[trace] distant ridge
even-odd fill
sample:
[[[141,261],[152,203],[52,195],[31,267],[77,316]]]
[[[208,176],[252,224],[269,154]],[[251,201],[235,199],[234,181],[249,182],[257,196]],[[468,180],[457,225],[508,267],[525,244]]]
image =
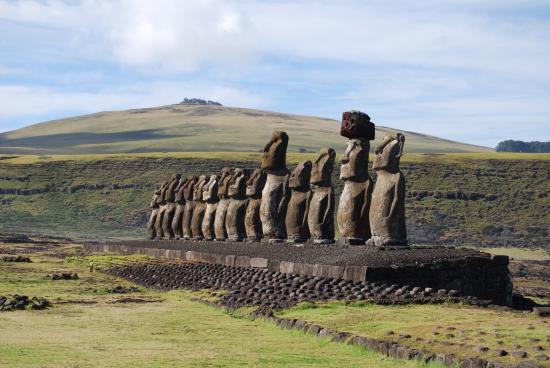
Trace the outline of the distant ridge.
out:
[[[217,102],[197,99],[184,99],[181,104],[118,111],[102,112],[46,122],[0,134],[0,153],[9,154],[69,154],[206,151],[261,151],[274,129],[285,130],[290,135],[289,152],[316,152],[323,147],[332,147],[340,151],[346,146],[346,139],[339,135],[340,122],[331,119],[258,110],[223,106]],[[471,145],[413,132],[406,132],[405,152],[416,153],[481,152],[491,150],[486,147]],[[375,143],[386,134],[397,130],[377,125]]]

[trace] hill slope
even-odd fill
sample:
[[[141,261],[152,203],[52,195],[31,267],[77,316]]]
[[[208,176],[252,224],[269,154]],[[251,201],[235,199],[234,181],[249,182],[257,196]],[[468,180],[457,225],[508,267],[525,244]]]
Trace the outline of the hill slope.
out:
[[[166,106],[122,111],[104,112],[36,124],[17,130],[0,134],[0,153],[37,154],[116,153],[194,151],[260,151],[268,140],[272,131],[277,129],[286,131],[290,135],[289,152],[305,151],[316,152],[322,147],[332,147],[339,151],[343,150],[346,140],[339,136],[339,122],[334,120],[308,116],[294,115],[250,109],[219,106],[187,105],[178,104]],[[406,132],[407,142],[405,146],[407,152],[478,152],[490,150],[488,148],[460,143],[412,132]],[[378,126],[376,134],[378,142],[392,128]]]

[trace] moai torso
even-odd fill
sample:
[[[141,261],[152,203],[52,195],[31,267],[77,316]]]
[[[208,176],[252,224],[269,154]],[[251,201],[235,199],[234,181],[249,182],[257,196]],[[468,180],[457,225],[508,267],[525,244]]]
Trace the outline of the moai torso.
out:
[[[189,176],[183,188],[183,197],[186,203],[182,220],[182,231],[184,239],[190,239],[192,236],[192,231],[191,226],[193,214],[195,206],[195,201],[193,201],[193,195],[196,183],[198,182],[198,176]]]
[[[166,201],[163,217],[162,224],[163,234],[165,239],[171,239],[175,237],[172,227],[172,223],[175,212],[176,206],[175,202],[176,192],[177,187],[180,182],[181,176],[180,174],[174,174],[172,177],[164,196],[165,203]]]
[[[225,224],[226,218],[227,210],[229,203],[228,191],[229,187],[229,180],[231,179],[232,173],[231,169],[226,167],[221,170],[220,177],[218,183],[218,193],[219,201],[215,216],[214,224],[215,238],[216,240],[221,241],[227,239],[227,233]]]
[[[155,227],[156,239],[162,239],[164,236],[162,227],[164,215],[166,208],[166,203],[164,199],[170,183],[170,181],[163,183],[159,191],[159,195],[156,201],[158,208],[157,214],[154,227]]]
[[[148,239],[156,239],[156,228],[155,228],[157,217],[159,210],[161,190],[160,188],[155,190],[150,205],[151,211],[148,222],[147,227]]]
[[[261,167],[267,174],[266,182],[263,190],[260,208],[260,217],[262,225],[263,236],[266,241],[281,241],[286,237],[285,224],[285,218],[289,195],[288,186],[288,180],[289,174],[286,165],[286,151],[288,144],[288,135],[284,132],[275,131],[270,141],[264,149],[261,165]]]
[[[188,178],[181,178],[179,183],[175,190],[176,194],[175,195],[175,199],[176,207],[172,222],[172,229],[176,238],[179,239],[183,237],[182,228],[182,224],[183,216],[185,208],[184,187],[187,182]]]
[[[306,241],[309,237],[309,232],[307,220],[308,202],[310,194],[310,181],[312,165],[311,161],[304,161],[295,168],[290,175],[289,182],[289,186],[291,194],[287,209],[285,221],[287,237],[287,242],[294,242],[298,243]]]
[[[215,238],[214,226],[215,216],[219,201],[218,192],[218,175],[212,175],[207,183],[204,187],[203,192],[203,200],[206,204],[206,208],[202,224],[202,232],[205,240],[211,240]]]
[[[246,177],[245,173],[242,169],[236,168],[229,182],[228,194],[230,198],[226,216],[226,228],[228,240],[233,241],[242,241],[246,236],[245,223],[246,201]]]
[[[310,182],[311,186],[311,193],[308,212],[308,225],[311,236],[312,242],[316,244],[329,244],[334,242],[334,209],[335,205],[334,192],[331,183],[331,177],[335,155],[335,151],[331,148],[326,149],[322,149],[319,156],[313,164]]]
[[[262,229],[260,217],[260,209],[262,193],[266,179],[266,174],[260,169],[255,169],[250,178],[247,180],[246,193],[248,199],[245,216],[245,226],[247,241],[260,241],[262,237]]]
[[[405,139],[404,135],[398,133],[395,137],[386,137],[380,146],[376,148],[375,153],[376,155],[373,164],[373,168],[377,173],[377,178],[372,196],[372,201],[370,211],[370,222],[372,235],[367,245],[377,246],[396,245],[407,245],[407,234],[405,220],[405,177],[399,169],[399,163],[402,152]]]
[[[209,177],[202,175],[199,178],[199,180],[195,186],[193,193],[193,199],[194,205],[193,214],[191,222],[191,229],[192,235],[194,240],[199,240],[203,239],[202,228],[202,224],[204,216],[206,209],[206,204],[203,198],[203,192],[204,186],[208,184]]]
[[[342,163],[340,175],[340,179],[344,181],[344,187],[338,204],[337,221],[339,231],[341,235],[339,242],[343,244],[352,244],[356,245],[363,244],[371,237],[369,218],[369,211],[373,186],[372,181],[368,173],[369,142],[361,138],[349,139],[346,150],[342,158]]]

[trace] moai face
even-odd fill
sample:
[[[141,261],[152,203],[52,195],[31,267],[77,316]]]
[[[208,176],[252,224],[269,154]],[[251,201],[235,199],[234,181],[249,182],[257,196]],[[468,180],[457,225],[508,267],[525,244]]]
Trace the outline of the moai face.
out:
[[[255,197],[260,198],[266,179],[266,175],[264,171],[260,169],[255,169],[250,177],[246,183],[246,195],[250,197]]]
[[[361,139],[349,139],[346,150],[341,160],[341,166],[340,179],[345,180],[350,180],[360,182],[367,180],[368,176],[368,161],[370,145],[368,141]]]
[[[370,121],[370,117],[366,114],[362,112],[358,111],[343,112],[341,128],[340,134],[345,137],[352,139],[359,138],[367,140],[373,140],[375,137],[375,129],[374,124]]]
[[[218,200],[218,175],[211,175],[209,180],[207,184],[204,185],[203,190],[203,197],[202,199],[207,202],[217,202]]]
[[[193,200],[193,194],[195,187],[195,186],[198,181],[199,180],[197,176],[192,175],[188,177],[183,191],[185,200]]]
[[[246,178],[244,170],[237,167],[234,171],[232,176],[229,182],[229,187],[228,194],[231,198],[235,198],[240,199],[244,198],[246,194]]]
[[[394,137],[386,136],[383,141],[375,150],[375,156],[373,164],[373,170],[383,170],[394,173],[399,170],[400,157],[401,157],[405,140],[405,136],[399,133]]]
[[[199,178],[198,182],[195,186],[193,193],[193,200],[198,201],[202,201],[202,194],[204,186],[208,183],[208,179],[210,178],[205,175],[201,175]]]
[[[308,160],[300,163],[292,172],[289,178],[289,188],[299,189],[308,187],[310,181],[312,166],[312,162]]]
[[[228,194],[229,181],[231,178],[232,174],[232,170],[228,167],[224,167],[221,171],[218,183],[218,196],[221,198],[227,198]]]
[[[286,152],[288,144],[288,135],[284,132],[274,131],[273,136],[264,149],[263,156],[261,162],[261,169],[266,170],[278,171],[286,169]]]
[[[323,148],[320,152],[320,154],[313,164],[312,169],[310,181],[311,184],[322,186],[330,186],[331,182],[331,176],[334,162],[336,154],[333,148]]]

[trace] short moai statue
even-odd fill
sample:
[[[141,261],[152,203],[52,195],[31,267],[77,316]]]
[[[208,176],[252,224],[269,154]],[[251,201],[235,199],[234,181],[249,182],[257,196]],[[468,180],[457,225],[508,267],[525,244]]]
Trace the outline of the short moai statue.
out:
[[[344,181],[344,187],[339,201],[337,215],[337,223],[341,238],[337,241],[341,244],[362,245],[371,237],[369,214],[373,184],[368,172],[368,162],[370,145],[369,141],[375,138],[375,128],[368,115],[358,111],[352,111],[343,113],[341,135],[349,138],[346,150],[341,160],[340,179]]]
[[[195,207],[195,202],[193,199],[193,195],[196,185],[198,181],[198,176],[190,175],[187,179],[183,189],[183,196],[186,203],[182,220],[182,231],[184,239],[192,239],[192,231],[191,227],[194,209]]]
[[[175,191],[177,187],[180,182],[181,176],[180,174],[174,174],[172,178],[164,196],[165,203],[165,209],[162,222],[162,227],[163,231],[164,239],[174,239],[175,235],[172,229],[172,222],[175,212],[176,208],[175,199]]]
[[[180,239],[183,238],[182,226],[182,222],[185,209],[184,187],[188,179],[186,178],[180,178],[180,181],[178,185],[175,190],[175,203],[176,209],[172,221],[172,230],[176,239]]]
[[[331,177],[336,154],[333,148],[325,148],[320,151],[320,155],[313,163],[312,171],[310,180],[311,192],[308,209],[308,225],[312,243],[317,244],[329,244],[334,243],[334,220],[335,198],[331,182]]]
[[[286,152],[289,138],[285,132],[275,131],[271,139],[265,147],[264,150],[261,163],[261,169],[267,173],[267,179],[262,194],[260,209],[260,217],[262,225],[263,237],[262,241],[271,242],[281,242],[286,238],[285,219],[286,211],[290,193],[288,189],[288,183],[289,173],[286,167]]]
[[[150,204],[151,212],[147,225],[147,233],[149,239],[156,239],[156,230],[155,226],[159,210],[159,206],[161,202],[160,198],[161,192],[162,187],[158,187],[155,191],[151,200]]]
[[[206,204],[206,208],[202,224],[202,230],[203,236],[205,240],[213,240],[215,237],[214,224],[216,212],[218,205],[219,201],[218,192],[218,175],[211,175],[207,185],[205,185],[203,191],[203,199]]]
[[[203,240],[202,224],[206,210],[206,203],[203,199],[203,192],[204,188],[208,183],[209,177],[205,175],[200,175],[199,180],[195,186],[193,193],[193,197],[194,205],[193,214],[191,222],[191,228],[192,236],[194,240]]]
[[[375,156],[373,164],[373,168],[377,174],[377,178],[372,196],[372,201],[370,209],[370,223],[372,235],[366,244],[370,246],[404,246],[408,244],[405,220],[405,178],[399,168],[400,159],[402,155],[405,140],[405,136],[399,133],[394,137],[387,136],[383,141],[375,150]]]
[[[221,171],[219,178],[218,185],[218,193],[219,201],[215,216],[214,224],[215,238],[218,241],[223,241],[227,239],[227,233],[225,224],[226,220],[227,209],[229,205],[229,195],[228,197],[229,183],[232,175],[232,171],[229,167],[224,167]]]
[[[164,237],[163,229],[162,227],[164,214],[166,209],[166,204],[165,197],[166,191],[167,191],[171,181],[167,181],[161,186],[160,190],[160,194],[158,200],[159,210],[158,210],[155,222],[155,227],[156,239],[163,239]]]
[[[291,172],[289,180],[289,187],[291,191],[290,199],[288,204],[285,221],[287,237],[287,242],[296,243],[304,243],[309,237],[309,230],[307,221],[308,203],[310,195],[310,182],[312,166],[312,161],[305,161],[301,163]]]
[[[247,201],[246,196],[246,175],[245,171],[237,167],[234,171],[229,183],[228,195],[230,199],[226,217],[226,229],[229,241],[242,241],[246,236],[245,222],[246,204]]]
[[[255,169],[250,178],[248,179],[246,189],[246,195],[248,199],[245,216],[246,241],[251,242],[261,241],[262,236],[262,227],[260,217],[260,209],[262,192],[266,179],[266,173],[260,169]]]

